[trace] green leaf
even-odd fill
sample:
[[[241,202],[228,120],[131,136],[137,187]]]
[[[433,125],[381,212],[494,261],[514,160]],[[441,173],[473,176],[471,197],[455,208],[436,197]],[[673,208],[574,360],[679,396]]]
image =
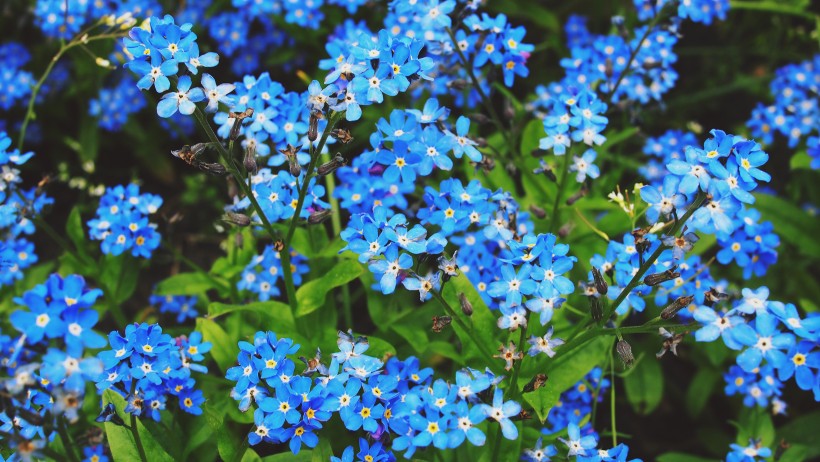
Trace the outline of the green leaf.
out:
[[[391,326],[391,330],[403,338],[409,343],[416,353],[420,353],[424,351],[429,343],[429,338],[426,331],[418,325],[406,323],[396,323]]]
[[[297,454],[295,455],[289,451],[264,457],[261,462],[311,462],[313,459],[313,451],[309,450],[302,450]]]
[[[502,342],[495,337],[499,331],[496,319],[472,284],[463,273],[448,280],[441,295],[455,311],[455,316],[459,317],[472,331],[473,337],[461,328],[461,324],[453,320],[451,325],[462,343],[462,354],[466,359],[470,358],[479,359],[481,363],[470,364],[474,367],[479,367],[479,364],[487,365],[487,359],[475,342],[481,342],[491,351],[496,350]],[[471,316],[467,316],[462,313],[459,293],[464,293],[467,299],[472,304],[473,312]],[[502,366],[500,360],[489,364],[490,368],[499,373]],[[474,335],[478,340],[473,340]]]
[[[720,378],[720,374],[712,368],[701,367],[692,380],[687,390],[686,399],[687,404],[686,409],[690,416],[694,418],[700,415],[706,404],[715,386]]]
[[[113,303],[120,304],[129,298],[136,289],[140,264],[133,257],[128,254],[122,254],[118,256],[105,255],[102,261],[100,272],[99,280],[104,289],[105,295],[110,298]]]
[[[521,155],[525,157],[530,157],[533,150],[539,149],[540,139],[546,136],[543,126],[543,122],[539,119],[534,119],[527,123],[521,135]]]
[[[557,356],[547,364],[543,372],[547,374],[548,380],[541,388],[523,395],[525,400],[533,407],[542,423],[546,420],[549,411],[558,401],[561,393],[573,386],[579,381],[591,370],[605,359],[606,354],[611,346],[611,339],[600,336],[562,356],[560,346],[557,350]]]
[[[231,313],[238,312],[248,312],[258,314],[270,320],[277,331],[282,332],[292,332],[296,329],[294,317],[289,306],[283,303],[276,301],[269,301],[265,302],[255,302],[242,305],[235,305],[213,302],[208,305],[208,315],[212,319]]]
[[[799,249],[801,254],[815,258],[820,258],[820,242],[816,238],[820,233],[820,221],[810,216],[797,206],[788,201],[778,197],[766,194],[755,194],[756,201],[752,206],[761,212],[762,220],[770,220],[774,225],[774,232]]]
[[[221,327],[212,320],[199,317],[196,321],[196,330],[202,333],[204,340],[212,343],[211,355],[212,355],[223,373],[236,362],[239,351],[237,343],[230,338],[222,327]]]
[[[192,272],[187,272],[174,275],[162,281],[157,285],[155,293],[159,295],[198,295],[212,289],[219,289],[220,287],[213,279],[204,273]]]
[[[778,430],[777,435],[778,439],[784,439],[789,443],[805,445],[808,449],[807,459],[815,458],[820,456],[820,445],[817,444],[817,429],[820,428],[820,411],[815,411],[792,419]]]
[[[355,279],[364,272],[364,266],[357,261],[353,260],[342,260],[327,272],[324,276],[306,283],[296,291],[297,307],[295,314],[296,317],[304,316],[316,310],[324,304],[327,293],[333,289],[349,282]]]
[[[803,169],[811,169],[811,158],[806,151],[801,151],[796,153],[791,157],[790,162],[790,170]]]
[[[663,393],[663,374],[658,360],[653,357],[645,357],[644,360],[635,365],[633,370],[624,377],[624,385],[628,401],[637,413],[645,415],[649,414],[657,407],[661,400]]]
[[[760,439],[763,446],[770,447],[775,441],[775,431],[770,412],[756,406],[751,408],[743,406],[740,411],[738,426],[738,434],[736,442],[742,445],[746,445],[750,439]]]
[[[132,435],[131,431],[123,426],[119,426],[111,422],[105,422],[105,429],[110,449],[115,460],[140,460],[139,452]],[[136,419],[137,427],[142,445],[147,455],[151,456],[151,461],[173,462],[174,458],[168,454],[145,427],[139,419]],[[115,405],[117,414],[130,425],[130,415],[124,412],[126,403],[124,398],[112,390],[106,390],[103,394],[103,407],[111,402]]]
[[[66,225],[66,234],[74,245],[77,251],[79,256],[83,261],[79,262],[84,264],[94,262],[88,258],[87,247],[87,241],[85,235],[84,226],[80,212],[79,207],[74,207],[70,213]]]
[[[714,459],[699,457],[677,452],[668,452],[657,457],[657,462],[713,462]]]

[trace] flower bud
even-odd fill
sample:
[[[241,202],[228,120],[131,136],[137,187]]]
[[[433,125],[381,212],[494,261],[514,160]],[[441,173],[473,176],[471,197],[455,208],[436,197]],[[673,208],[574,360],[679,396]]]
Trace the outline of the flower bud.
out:
[[[526,393],[534,391],[538,389],[546,383],[547,379],[546,374],[541,373],[536,375],[526,384],[522,390],[523,393]]]
[[[592,267],[592,272],[596,289],[600,295],[606,295],[608,291],[608,286],[601,273],[596,267]]]
[[[568,206],[572,206],[576,202],[582,198],[587,194],[588,190],[584,185],[578,192],[568,198],[567,197],[566,204]]]
[[[323,222],[332,215],[332,209],[325,209],[323,210],[318,210],[311,213],[307,219],[307,224],[319,224]]]
[[[227,222],[238,226],[245,227],[249,225],[251,221],[250,217],[246,215],[232,212],[228,211],[222,219]]]
[[[318,125],[319,117],[318,112],[312,111],[310,115],[309,122],[309,126],[307,136],[310,141],[315,141],[318,137]]]
[[[244,119],[253,115],[254,111],[252,108],[246,108],[243,112],[239,113],[229,112],[229,119],[235,119],[231,128],[229,135],[229,140],[234,141],[238,138],[242,123]]]
[[[631,345],[623,339],[620,339],[616,345],[616,351],[622,361],[627,368],[632,366],[635,359],[632,352]]]
[[[596,322],[600,322],[603,318],[603,309],[599,297],[595,296],[590,296],[589,299],[590,311],[592,320]]]
[[[338,152],[333,159],[321,165],[317,169],[317,174],[320,176],[325,176],[333,172],[347,163],[343,156]]]
[[[654,286],[667,281],[675,279],[680,277],[680,273],[675,271],[676,266],[673,267],[665,271],[649,275],[647,275],[644,279],[643,283],[649,286]]]
[[[471,316],[473,313],[473,307],[469,300],[468,300],[466,296],[463,292],[458,295],[461,307],[462,312],[467,316]]]
[[[256,175],[258,168],[256,158],[255,148],[249,145],[245,152],[244,156],[243,161],[244,166],[247,172],[252,175]]]
[[[432,321],[433,319],[432,331],[436,333],[440,333],[444,328],[451,324],[452,320],[451,316],[433,316]]]
[[[671,318],[679,311],[690,304],[694,298],[694,294],[689,296],[682,296],[676,299],[661,312],[660,317],[665,320],[667,320]]]
[[[529,206],[529,210],[533,215],[540,219],[544,219],[546,216],[546,211],[543,209],[533,204]]]

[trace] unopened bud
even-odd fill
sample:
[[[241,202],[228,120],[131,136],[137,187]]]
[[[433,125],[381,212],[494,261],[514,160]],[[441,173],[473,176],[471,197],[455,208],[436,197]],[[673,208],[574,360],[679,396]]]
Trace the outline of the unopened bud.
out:
[[[546,216],[546,211],[543,209],[533,204],[529,206],[529,211],[538,218],[543,220]]]
[[[538,389],[546,383],[547,379],[546,374],[541,373],[534,376],[524,387],[522,391],[524,393],[532,392]]]
[[[333,172],[347,163],[343,156],[338,152],[333,159],[321,165],[317,169],[317,174],[321,176],[325,176]]]
[[[471,316],[473,313],[473,307],[469,300],[468,300],[466,296],[463,292],[458,295],[461,307],[462,312],[467,316]]]
[[[308,133],[307,133],[309,141],[315,141],[318,137],[318,125],[319,117],[317,112],[313,111],[310,115]]]
[[[318,210],[311,213],[310,214],[307,219],[308,224],[319,224],[323,222],[332,215],[332,209],[325,209],[321,210]]]
[[[601,273],[596,267],[592,267],[592,272],[594,280],[595,287],[599,294],[606,295],[608,291],[608,286]]]
[[[694,294],[689,296],[682,296],[676,299],[663,310],[660,315],[661,319],[667,320],[671,318],[679,311],[690,304],[694,298]]]
[[[664,282],[672,280],[680,277],[680,273],[675,271],[676,266],[675,266],[665,271],[649,275],[644,278],[643,283],[649,286],[654,286]]]
[[[600,322],[603,318],[603,309],[599,297],[595,296],[590,296],[589,299],[590,311],[592,320],[596,322]]]
[[[566,200],[566,205],[568,206],[572,206],[576,202],[585,196],[588,191],[587,187],[582,187],[578,192],[571,196]]]
[[[621,338],[616,345],[616,351],[622,361],[626,367],[631,367],[633,364],[635,359],[632,352],[631,345]]]
[[[562,238],[566,238],[570,233],[574,227],[574,226],[571,222],[563,225],[559,228],[558,232],[558,236]]]
[[[451,324],[452,320],[451,316],[433,316],[432,321],[433,319],[432,331],[436,333],[440,333],[444,328]]]
[[[195,166],[204,171],[210,174],[217,175],[225,175],[227,172],[226,168],[222,165],[218,163],[196,162]]]
[[[251,223],[251,219],[246,215],[232,212],[228,211],[222,219],[227,222],[238,226],[245,227]]]
[[[537,175],[543,173],[550,181],[555,182],[558,180],[552,168],[549,164],[542,160],[540,160],[539,166],[533,170],[533,173]]]
[[[481,113],[471,113],[473,114],[468,114],[468,118],[475,122],[479,124],[485,124],[491,121],[488,117]]]
[[[249,145],[247,149],[245,150],[245,154],[243,159],[243,163],[246,171],[252,175],[256,175],[258,168],[256,158],[255,148]]]
[[[607,80],[611,79],[614,73],[613,64],[613,63],[612,59],[608,57],[605,61],[605,75],[607,78]]]

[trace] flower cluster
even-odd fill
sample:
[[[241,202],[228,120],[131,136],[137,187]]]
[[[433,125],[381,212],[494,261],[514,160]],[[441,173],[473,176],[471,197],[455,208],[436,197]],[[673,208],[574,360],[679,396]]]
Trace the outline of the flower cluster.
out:
[[[90,239],[102,241],[101,248],[103,253],[117,256],[129,250],[134,257],[150,258],[154,250],[159,246],[161,238],[156,229],[156,225],[149,222],[149,216],[157,212],[163,201],[160,196],[147,193],[140,194],[140,187],[134,183],[126,186],[119,185],[114,187],[107,188],[100,201],[95,218],[87,222]]]
[[[104,369],[96,380],[98,390],[113,390],[125,397],[128,403],[124,411],[139,417],[147,417],[160,422],[162,410],[166,409],[166,403],[169,396],[176,397],[182,410],[188,413],[198,415],[202,413],[201,405],[205,400],[201,391],[195,388],[196,384],[191,371],[206,373],[207,367],[195,363],[204,360],[204,354],[211,350],[211,343],[202,341],[202,334],[196,331],[187,337],[183,336],[175,339],[164,333],[158,324],[134,323],[126,327],[124,336],[113,330],[109,335],[110,350],[101,351],[98,355]]]
[[[20,333],[17,337],[0,335],[0,347],[4,353],[0,362],[4,372],[0,387],[4,395],[4,404],[10,402],[11,406],[0,410],[0,425],[6,442],[22,456],[42,448],[47,440],[54,437],[54,419],[64,419],[69,422],[77,422],[82,407],[87,382],[95,380],[102,370],[102,364],[96,357],[86,355],[86,350],[99,348],[105,345],[105,338],[92,330],[99,318],[93,305],[102,293],[99,289],[87,289],[84,279],[79,275],[60,276],[52,273],[47,280],[15,299],[16,303],[27,308],[13,311],[9,317],[10,325]]]
[[[607,105],[597,98],[596,92],[586,90],[575,91],[571,88],[549,98],[549,111],[543,120],[544,129],[547,136],[540,140],[540,148],[546,150],[552,150],[556,156],[564,155],[571,145],[572,141],[581,142],[589,146],[602,144],[607,139],[600,133],[606,128],[608,120],[605,116]],[[586,154],[588,163],[594,160],[594,150],[592,155]]]
[[[139,90],[130,76],[124,75],[110,88],[102,88],[96,99],[91,100],[89,107],[89,114],[98,118],[100,127],[107,131],[116,132],[122,128],[130,115],[139,111],[145,107],[147,103],[145,98]]]
[[[0,269],[0,286],[9,285],[23,277],[23,271],[38,261],[34,245],[27,237],[35,232],[35,226],[30,218],[41,213],[45,207],[53,203],[53,199],[49,197],[39,188],[25,189],[21,187],[22,180],[18,167],[24,164],[35,154],[31,152],[23,153],[16,149],[9,151],[12,141],[5,132],[0,132]]]
[[[682,19],[689,19],[694,22],[709,25],[716,19],[723,21],[730,7],[730,0],[685,0],[687,1],[676,2],[677,12],[677,16]],[[638,18],[643,21],[649,20],[659,14],[668,3],[673,3],[666,0],[633,0],[638,13]]]
[[[176,316],[176,321],[181,324],[190,319],[195,319],[199,314],[196,309],[197,301],[197,296],[156,295],[152,295],[149,299],[149,303],[159,307],[159,312],[171,314]]]
[[[227,372],[226,377],[235,383],[232,394],[242,412],[254,408],[254,429],[247,435],[252,446],[261,443],[287,443],[294,454],[298,453],[302,446],[315,447],[318,442],[317,432],[336,415],[350,432],[365,431],[374,442],[370,445],[360,442],[360,450],[378,460],[393,459],[392,451],[404,451],[404,456],[410,458],[419,449],[429,447],[445,449],[458,447],[466,441],[481,446],[486,442],[486,434],[477,426],[486,420],[498,422],[506,439],[518,438],[518,429],[512,421],[522,410],[518,403],[503,400],[503,391],[495,386],[501,380],[488,371],[465,370],[457,372],[454,385],[440,379],[433,380],[431,368],[419,369],[419,360],[411,356],[403,361],[392,356],[386,363],[365,354],[369,346],[367,339],[340,332],[338,340],[339,352],[333,354],[330,365],[323,365],[319,351],[314,358],[299,357],[305,364],[304,372],[297,374],[295,362],[287,356],[297,354],[299,347],[288,338],[277,338],[273,332],[256,332],[252,343],[240,342],[238,364]],[[354,449],[348,448],[338,460],[349,460]]]
[[[243,270],[241,278],[237,284],[238,290],[246,290],[256,294],[261,301],[265,301],[281,296],[281,291],[277,283],[283,276],[280,254],[271,246],[266,246],[262,254],[254,257]],[[301,285],[303,275],[309,271],[305,257],[291,250],[291,271],[295,285]]]
[[[131,30],[129,38],[124,40],[125,51],[133,58],[124,65],[139,77],[137,87],[142,90],[149,90],[153,87],[159,93],[164,93],[157,106],[157,114],[164,118],[170,117],[178,111],[185,115],[192,115],[196,109],[196,103],[207,100],[206,112],[216,112],[220,103],[231,106],[234,100],[227,95],[236,87],[232,84],[217,84],[213,77],[205,73],[201,77],[201,87],[194,87],[190,74],[178,76],[177,91],[165,93],[171,87],[170,77],[178,75],[181,64],[192,75],[197,75],[200,69],[213,67],[218,64],[219,56],[213,52],[201,54],[196,40],[197,36],[191,31],[192,25],[188,23],[178,26],[169,14],[162,19],[151,17],[149,30],[136,27]]]
[[[759,103],[754,109],[747,124],[753,135],[769,145],[773,142],[775,133],[779,133],[787,138],[789,147],[794,147],[806,137],[817,133],[817,127],[820,122],[820,55],[816,55],[811,59],[795,64],[790,64],[776,70],[775,75],[770,84],[770,92],[774,99],[774,103],[767,106]]]
[[[733,366],[725,377],[727,395],[739,394],[744,396],[744,405],[773,406],[775,413],[785,412],[786,404],[778,399],[781,394],[782,382],[794,377],[799,389],[813,391],[815,400],[820,400],[820,317],[816,314],[801,318],[796,307],[792,304],[768,300],[769,288],[762,287],[756,290],[742,289],[742,297],[735,301],[729,310],[719,309],[714,302],[706,301],[695,310],[694,317],[702,326],[695,334],[697,341],[710,342],[721,338],[727,347],[741,352],[736,358],[737,366]]]
[[[0,109],[7,111],[22,101],[30,95],[32,87],[35,81],[33,75],[29,72],[22,69],[30,60],[31,56],[27,49],[21,44],[14,42],[11,42],[0,45],[0,89]]]

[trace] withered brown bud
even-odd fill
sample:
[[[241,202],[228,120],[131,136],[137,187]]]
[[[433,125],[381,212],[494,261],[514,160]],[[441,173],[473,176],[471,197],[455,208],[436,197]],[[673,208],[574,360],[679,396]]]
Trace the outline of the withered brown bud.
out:
[[[273,246],[274,250],[278,252],[281,252],[284,248],[284,241],[280,239],[278,239],[274,241]]]
[[[522,390],[523,393],[526,393],[534,391],[538,389],[546,383],[547,379],[546,374],[541,373],[536,375],[526,384]]]
[[[236,182],[232,176],[228,176],[227,179],[227,189],[228,197],[233,198],[238,196],[239,195],[239,191],[238,186]]]
[[[436,333],[440,333],[444,328],[451,324],[452,320],[451,316],[433,316],[432,321],[433,319],[432,331]]]
[[[52,175],[46,173],[38,183],[36,188],[35,195],[38,195],[42,193],[46,187],[50,183],[52,179]]]
[[[468,118],[473,121],[479,124],[485,124],[491,121],[488,117],[481,113],[471,113],[473,114],[468,114]]]
[[[461,307],[462,312],[467,316],[471,316],[473,313],[473,307],[469,300],[468,300],[466,296],[463,292],[458,295]]]
[[[318,137],[318,125],[319,117],[317,111],[312,111],[310,115],[308,133],[307,133],[309,141],[315,141]]]
[[[608,291],[608,286],[600,271],[596,267],[592,267],[592,272],[596,289],[600,295],[606,295]]]
[[[691,295],[687,296],[681,296],[675,300],[670,304],[661,312],[660,317],[665,320],[672,318],[677,312],[686,307],[693,301],[695,295]]]
[[[477,137],[472,140],[476,143],[476,146],[480,148],[484,148],[488,146],[488,144],[486,139],[482,137]]]
[[[728,294],[718,292],[716,288],[712,287],[705,293],[704,300],[704,305],[709,307],[713,307],[717,303],[722,300],[728,299]]]
[[[511,422],[512,421],[519,421],[528,420],[532,419],[532,416],[530,412],[524,409],[522,409],[516,416],[510,417]]]
[[[234,141],[238,138],[242,123],[244,119],[253,115],[254,111],[252,108],[247,108],[246,110],[240,113],[229,112],[229,119],[235,119],[231,127],[229,135],[229,140]]]
[[[325,210],[320,210],[312,212],[307,219],[307,224],[319,224],[323,222],[332,215],[332,209],[323,209]]]
[[[677,267],[676,265],[662,272],[652,274],[645,277],[643,281],[646,285],[650,286],[654,286],[664,282],[672,280],[680,277],[680,273],[675,271]]]
[[[333,172],[347,163],[344,157],[338,152],[333,159],[321,165],[317,169],[317,174],[321,176],[325,176]]]
[[[337,128],[332,131],[330,135],[343,144],[348,144],[354,139],[349,131],[341,128]]]
[[[566,201],[566,205],[571,206],[586,195],[588,191],[588,190],[585,185],[576,193],[569,197]]]
[[[251,219],[246,215],[232,212],[228,211],[223,218],[223,220],[229,223],[239,226],[243,227],[247,226],[251,223]]]
[[[515,117],[515,109],[509,99],[505,99],[504,102],[503,116],[509,120],[513,120]]]
[[[456,90],[460,91],[465,89],[469,87],[471,85],[464,79],[456,79],[447,83],[447,86]]]
[[[620,339],[616,345],[616,351],[622,361],[626,367],[631,367],[633,364],[635,359],[632,352],[631,345],[623,339]]]
[[[589,299],[590,311],[592,320],[596,322],[600,322],[603,318],[603,308],[600,301],[599,297],[595,296],[590,296]]]
[[[574,226],[571,222],[563,225],[559,228],[558,232],[558,236],[562,238],[566,238],[570,233],[574,227]]]
[[[492,171],[495,167],[495,163],[494,159],[484,156],[480,162],[474,164],[477,169],[481,169],[486,172]]]
[[[226,168],[222,165],[218,163],[196,162],[195,166],[204,171],[210,174],[217,175],[223,175],[227,174]]]
[[[607,78],[607,80],[611,79],[613,75],[613,62],[611,58],[606,58],[605,63],[605,75]]]
[[[664,328],[659,328],[659,333],[664,339],[662,349],[655,356],[659,359],[664,356],[667,351],[671,351],[677,357],[677,345],[681,343],[687,333],[682,333],[674,334],[668,331]]]
[[[529,206],[529,210],[533,215],[540,219],[544,219],[546,216],[546,211],[543,209],[533,204]]]
[[[533,173],[537,175],[543,173],[550,181],[555,182],[558,180],[552,168],[549,164],[542,160],[541,160],[538,167],[533,170]]]
[[[249,146],[245,151],[245,154],[243,160],[243,164],[247,172],[254,176],[257,173],[258,169],[256,158],[256,151],[254,147]]]

